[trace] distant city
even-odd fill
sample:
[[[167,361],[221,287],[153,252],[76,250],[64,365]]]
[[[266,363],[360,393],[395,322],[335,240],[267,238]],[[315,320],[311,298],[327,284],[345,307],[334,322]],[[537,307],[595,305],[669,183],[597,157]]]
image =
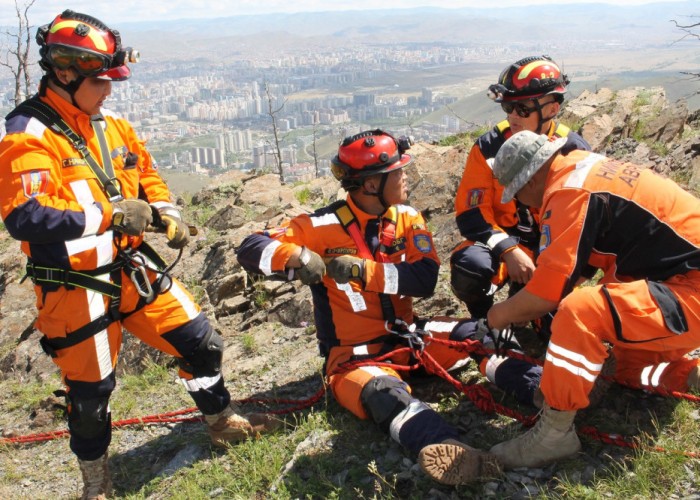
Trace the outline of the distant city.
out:
[[[296,57],[281,57],[276,67],[265,68],[266,80],[256,80],[261,70],[244,63],[222,68],[216,72],[189,75],[186,67],[175,69],[172,74],[184,75],[164,81],[154,77],[134,78],[124,84],[114,85],[110,105],[138,127],[143,137],[154,145],[175,143],[185,137],[207,136],[214,143],[158,156],[160,166],[202,172],[230,169],[276,169],[276,150],[271,132],[273,112],[282,146],[280,152],[286,177],[289,182],[328,172],[328,158],[313,158],[313,142],[329,136],[341,137],[362,126],[393,125],[395,133],[411,133],[417,140],[432,141],[466,130],[469,126],[456,116],[446,116],[437,124],[420,121],[420,117],[456,102],[458,96],[438,95],[429,88],[423,88],[416,95],[388,96],[369,91],[343,95],[318,95],[314,90],[331,87],[352,86],[355,82],[371,79],[374,73],[385,73],[409,67],[419,71],[421,65],[462,64],[475,55],[466,49],[436,48],[428,52],[413,52],[387,49],[370,57],[351,53],[313,56],[300,60]]]
[[[288,183],[328,174],[329,159],[341,138],[365,128],[383,128],[397,135],[411,135],[418,141],[431,142],[484,125],[484,109],[500,120],[499,107],[486,99],[485,90],[506,64],[525,55],[549,53],[567,54],[565,70],[578,84],[597,87],[600,75],[623,74],[638,70],[677,76],[680,69],[670,66],[697,49],[697,45],[677,47],[678,55],[671,59],[666,53],[669,44],[659,34],[647,47],[640,45],[639,37],[582,39],[559,40],[553,48],[543,31],[537,39],[504,44],[496,37],[487,41],[395,41],[390,38],[360,42],[329,37],[312,42],[302,39],[251,41],[246,49],[241,37],[228,47],[224,36],[216,44],[200,40],[191,44],[186,58],[178,51],[168,54],[169,39],[150,39],[152,57],[134,65],[132,79],[114,84],[106,106],[127,118],[145,141],[160,168],[210,175],[233,169],[277,172],[278,156]],[[0,77],[0,107],[4,112],[12,109],[13,81]],[[650,30],[641,24],[634,33],[649,36]],[[32,76],[38,81],[40,70],[34,65]],[[392,28],[403,33],[403,22]],[[474,96],[467,107],[462,103]]]

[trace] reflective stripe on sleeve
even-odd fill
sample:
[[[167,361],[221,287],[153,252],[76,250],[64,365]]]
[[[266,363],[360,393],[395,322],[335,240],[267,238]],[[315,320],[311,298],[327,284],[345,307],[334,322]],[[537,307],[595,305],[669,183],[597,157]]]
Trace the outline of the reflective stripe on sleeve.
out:
[[[272,273],[272,261],[274,254],[275,250],[281,245],[281,242],[274,240],[270,242],[270,244],[265,247],[260,258],[259,268],[266,276],[270,276]]]

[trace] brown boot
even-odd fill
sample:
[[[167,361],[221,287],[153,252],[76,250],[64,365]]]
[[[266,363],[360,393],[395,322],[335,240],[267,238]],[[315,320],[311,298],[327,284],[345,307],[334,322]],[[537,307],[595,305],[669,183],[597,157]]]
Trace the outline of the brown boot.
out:
[[[258,413],[242,414],[238,406],[232,403],[221,412],[215,415],[205,415],[205,419],[211,439],[214,445],[223,447],[229,444],[237,443],[250,437],[256,437],[260,434],[271,432],[281,427],[281,421],[265,414]]]
[[[83,490],[81,500],[106,500],[112,493],[112,485],[108,462],[108,454],[106,453],[101,457],[92,461],[87,461],[78,459],[79,466],[82,474],[83,482]]]
[[[423,471],[432,479],[442,484],[451,485],[465,484],[477,480],[498,477],[501,473],[501,469],[495,457],[485,452],[472,448],[465,444],[453,439],[449,439],[437,444],[428,445],[422,448],[419,454],[418,462]]]
[[[573,424],[576,413],[575,411],[558,411],[553,409],[545,403],[539,419],[535,426],[520,436],[511,440],[500,443],[491,448],[489,452],[496,456],[505,469],[510,469],[520,467],[536,467],[577,453],[580,449],[581,445]]]

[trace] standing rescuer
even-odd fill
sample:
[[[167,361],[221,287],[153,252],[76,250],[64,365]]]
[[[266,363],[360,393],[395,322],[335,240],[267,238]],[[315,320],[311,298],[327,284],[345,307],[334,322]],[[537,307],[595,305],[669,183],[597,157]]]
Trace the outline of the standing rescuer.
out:
[[[129,79],[131,73],[127,63],[138,60],[137,51],[122,47],[119,33],[91,16],[67,10],[36,32],[44,74],[38,95],[19,105],[5,120],[6,134],[0,142],[0,212],[6,228],[28,257],[27,275],[34,282],[38,309],[36,328],[43,334],[42,345],[60,369],[67,390],[70,448],[77,456],[83,478],[83,498],[104,498],[112,492],[107,450],[111,439],[110,396],[115,386],[115,369],[124,327],[142,341],[179,359],[181,379],[205,418],[213,442],[220,445],[275,428],[277,423],[260,414],[240,415],[230,401],[221,371],[223,341],[180,282],[163,272],[166,263],[143,241],[143,233],[149,225],[165,233],[170,247],[182,250],[191,235],[143,144],[127,121],[101,107],[111,91],[112,82]]]
[[[524,288],[508,299],[495,305],[488,312],[488,323],[496,328],[536,318],[556,308],[541,381],[545,405],[537,425],[517,438],[494,446],[491,450],[507,468],[539,466],[576,453],[581,446],[573,425],[577,409],[588,407],[591,390],[608,356],[608,343],[616,361],[613,377],[619,382],[685,392],[700,387],[699,360],[685,356],[700,346],[700,201],[673,182],[637,165],[583,151],[561,152],[566,141],[524,131],[508,139],[495,158],[494,175],[504,187],[502,202],[515,199],[540,211],[540,239],[536,270]],[[604,277],[595,286],[575,287],[601,269]]]
[[[491,130],[479,137],[469,153],[455,200],[456,222],[464,241],[455,248],[451,256],[451,284],[454,294],[465,303],[472,317],[484,317],[488,309],[493,303],[494,292],[509,281],[512,293],[530,280],[534,268],[534,257],[539,239],[538,225],[539,211],[514,200],[501,202],[502,189],[492,173],[493,160],[503,143],[516,132],[527,130],[557,138],[566,137],[565,151],[590,148],[583,138],[556,121],[569,83],[568,77],[562,73],[558,65],[548,56],[531,56],[519,60],[505,68],[500,75],[497,83],[489,87],[488,96],[501,106],[507,117]]]
[[[411,144],[407,138],[396,138],[380,130],[371,130],[346,138],[332,161],[332,171],[348,194],[346,198],[309,214],[295,217],[283,227],[247,236],[237,251],[238,260],[247,271],[269,275],[279,273],[299,279],[311,287],[317,335],[331,389],[338,403],[361,419],[370,419],[399,443],[418,456],[418,461],[428,476],[442,483],[456,485],[495,475],[500,469],[490,456],[460,441],[458,431],[425,403],[415,398],[400,369],[371,365],[373,359],[386,354],[397,366],[411,363],[404,347],[424,343],[425,352],[447,369],[463,365],[468,359],[467,354],[429,340],[425,333],[441,339],[460,340],[483,338],[484,342],[492,342],[500,333],[487,330],[483,321],[442,317],[420,319],[413,315],[412,298],[432,295],[438,279],[439,263],[430,232],[421,214],[406,204],[408,192],[405,170],[414,160],[406,151]],[[494,357],[479,359],[481,370],[500,387],[527,403],[533,404],[533,393],[538,385],[541,368],[520,360]],[[366,361],[372,366],[346,367],[348,361]]]

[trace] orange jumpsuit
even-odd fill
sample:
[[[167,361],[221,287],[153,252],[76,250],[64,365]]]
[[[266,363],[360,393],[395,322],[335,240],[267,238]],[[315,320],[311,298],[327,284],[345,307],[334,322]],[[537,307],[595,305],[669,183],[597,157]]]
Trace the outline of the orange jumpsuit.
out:
[[[683,355],[700,346],[700,201],[673,182],[638,166],[582,151],[556,156],[548,176],[541,211],[539,256],[534,276],[524,288],[537,296],[560,304],[552,325],[552,337],[548,347],[542,380],[542,390],[549,405],[560,410],[574,410],[588,406],[588,395],[607,355],[606,343],[611,344],[617,361],[615,377],[619,382],[662,387],[671,390],[686,391],[689,371],[700,363]],[[605,274],[597,286],[573,288],[581,277],[591,277],[597,268]]]
[[[485,317],[486,312],[493,302],[492,294],[508,280],[507,268],[501,259],[504,254],[519,247],[533,258],[539,239],[537,210],[526,207],[515,200],[505,204],[501,203],[503,188],[494,177],[491,165],[500,147],[512,134],[508,121],[504,120],[478,139],[470,151],[455,199],[456,224],[465,240],[454,249],[451,256],[452,286],[456,295],[465,302],[473,317]],[[548,136],[568,137],[564,152],[574,149],[591,149],[579,135],[572,132],[566,126],[552,122]]]
[[[19,113],[5,122],[6,134],[0,142],[0,214],[7,229],[14,238],[21,241],[21,249],[35,266],[52,269],[89,272],[98,269],[107,269],[115,263],[117,249],[111,229],[112,206],[87,163],[64,136],[49,129],[35,118]],[[114,372],[122,338],[122,325],[147,344],[174,356],[187,359],[211,328],[206,318],[185,288],[174,278],[170,290],[157,295],[152,302],[145,305],[129,275],[122,272],[119,311],[126,313],[139,309],[122,321],[113,322],[82,342],[56,351],[53,359],[61,371],[73,407],[77,400],[102,401],[90,416],[104,421],[107,401],[114,387]],[[159,210],[178,212],[170,201],[170,193],[153,165],[150,155],[128,122],[104,109],[101,121],[115,173],[125,198],[142,198]],[[109,302],[106,296],[91,289],[43,283],[35,286],[38,314],[36,326],[49,342],[68,338],[72,332],[105,315]],[[50,105],[77,134],[85,139],[92,156],[101,164],[103,156],[89,116],[47,88],[43,101]],[[191,373],[181,370],[181,376],[199,407],[207,414],[219,413],[228,403],[229,397],[220,376],[194,378]],[[103,455],[109,443],[109,428],[103,428],[99,435],[84,438],[72,431],[71,447],[81,460],[93,460]],[[109,271],[94,277],[106,283],[112,282]],[[142,238],[129,238],[130,247],[137,248]],[[149,281],[153,281],[156,275],[148,271]],[[69,427],[74,431],[74,423],[69,419]]]
[[[320,283],[311,286],[317,335],[321,352],[326,359],[325,369],[334,395],[340,404],[362,419],[371,418],[397,441],[416,453],[425,445],[459,437],[457,431],[423,403],[410,396],[411,389],[398,371],[386,367],[370,366],[338,371],[339,365],[353,359],[370,359],[382,352],[389,352],[405,345],[387,331],[387,313],[381,298],[382,294],[390,299],[395,316],[410,325],[416,321],[412,307],[412,298],[432,295],[438,276],[439,262],[430,233],[421,214],[408,206],[393,206],[381,217],[365,213],[348,197],[346,202],[353,214],[362,236],[375,259],[366,259],[364,283],[352,279],[348,284],[339,284],[326,275]],[[340,202],[308,215],[299,215],[281,230],[248,236],[237,250],[238,260],[247,271],[269,275],[283,272],[291,254],[303,245],[324,258],[360,254],[361,243],[357,243],[341,223],[336,209],[345,202]],[[490,377],[528,402],[532,402],[532,393],[539,382],[540,368],[526,363],[512,363],[504,370],[504,366],[489,365],[488,370],[509,374]],[[476,334],[476,321],[451,318],[434,318],[417,324],[439,338],[462,340]],[[432,343],[424,349],[447,369],[464,364],[469,357],[443,345]],[[408,364],[408,354],[392,357],[396,364]]]

